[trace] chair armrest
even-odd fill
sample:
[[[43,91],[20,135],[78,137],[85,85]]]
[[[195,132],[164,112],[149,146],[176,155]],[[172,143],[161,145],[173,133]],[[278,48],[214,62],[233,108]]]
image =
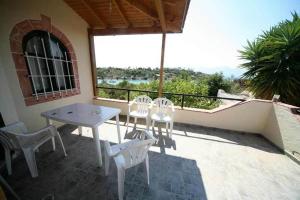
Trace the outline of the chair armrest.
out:
[[[120,152],[120,151],[114,153],[112,152],[110,143],[106,140],[104,142],[105,151],[108,156],[111,157],[117,156]]]
[[[128,106],[130,106],[131,107],[134,103],[134,101],[130,101],[128,104]]]
[[[56,135],[56,128],[53,126],[51,125],[34,132],[22,134],[12,133],[12,135],[14,135],[18,141],[19,144],[22,149],[25,148],[36,148]]]
[[[153,134],[148,131],[145,131],[146,139],[150,139],[156,141],[154,142],[158,142],[158,139],[153,136]]]
[[[175,108],[173,104],[171,107],[171,110],[174,114],[175,112]]]
[[[150,110],[151,109],[155,106],[154,105],[153,101],[152,101],[149,106]]]
[[[151,102],[148,108],[148,111],[149,115],[152,114],[153,110],[154,104],[155,103]]]
[[[134,104],[136,103],[135,98],[134,100],[129,102],[128,105],[130,107]]]
[[[171,110],[170,114],[172,119],[174,118],[175,113],[175,109],[174,105],[171,106]]]
[[[128,115],[130,113],[131,109],[131,108],[135,102],[135,100],[134,100],[128,103]]]
[[[111,147],[108,141],[106,140],[104,141],[104,145],[105,149],[104,147],[106,154],[107,152],[107,155],[111,156],[112,154]]]
[[[150,116],[150,114],[152,110],[152,105],[151,103],[148,107],[148,113]]]
[[[56,129],[53,125],[48,125],[50,126],[47,126],[37,131],[24,134],[13,133],[11,132],[9,133],[16,135],[16,136],[25,137],[29,137],[38,135],[44,132],[49,131],[53,134],[55,133]]]

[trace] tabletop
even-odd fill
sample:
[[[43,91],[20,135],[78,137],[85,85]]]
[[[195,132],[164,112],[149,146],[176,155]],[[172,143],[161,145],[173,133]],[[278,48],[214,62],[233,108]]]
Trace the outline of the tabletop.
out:
[[[42,116],[46,118],[65,123],[81,126],[92,127],[96,127],[108,120],[119,114],[121,110],[116,108],[101,106],[89,104],[80,103],[76,103],[74,104],[68,105],[41,113],[41,117]]]

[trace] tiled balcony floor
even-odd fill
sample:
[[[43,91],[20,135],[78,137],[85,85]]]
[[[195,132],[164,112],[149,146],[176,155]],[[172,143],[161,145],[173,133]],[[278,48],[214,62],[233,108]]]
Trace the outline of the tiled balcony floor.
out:
[[[150,161],[150,187],[146,183],[145,170],[143,165],[130,169],[126,172],[125,191],[125,199],[210,199],[300,199],[300,166],[282,154],[273,146],[263,138],[257,135],[240,133],[194,126],[176,125],[172,140],[168,139],[165,132],[156,131],[155,135],[159,138],[159,142],[150,149],[149,157]],[[52,153],[50,143],[42,147],[37,154],[39,177],[33,179],[30,175],[23,156],[15,160],[13,164],[13,175],[7,178],[9,183],[23,199],[33,200],[42,198],[47,195],[54,195],[55,200],[62,199],[117,199],[117,179],[115,165],[111,165],[110,176],[104,177],[104,170],[96,167],[94,143],[91,137],[91,130],[84,128],[84,135],[79,137],[77,127],[69,126],[64,126],[60,131],[68,153],[68,157],[64,157],[60,147],[57,143],[57,150]],[[117,134],[114,120],[100,126],[100,140],[106,139],[112,142],[117,142]],[[122,122],[121,130],[123,139],[127,129]],[[133,133],[128,133],[126,137],[134,137]]]

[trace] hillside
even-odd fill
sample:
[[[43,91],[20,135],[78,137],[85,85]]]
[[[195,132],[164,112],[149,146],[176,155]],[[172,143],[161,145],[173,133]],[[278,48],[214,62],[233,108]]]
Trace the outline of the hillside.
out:
[[[139,68],[134,68],[128,67],[128,68],[106,67],[100,67],[102,68],[97,68],[97,75],[98,79],[124,79],[128,80],[131,79],[136,80],[134,79],[149,80],[154,80],[158,79],[159,75],[159,68],[143,68],[137,67]],[[199,78],[207,75],[205,74],[200,72],[196,72],[192,70],[188,69],[178,68],[165,68],[164,71],[165,79],[169,80],[179,76],[179,75],[183,75],[188,76],[194,78]]]

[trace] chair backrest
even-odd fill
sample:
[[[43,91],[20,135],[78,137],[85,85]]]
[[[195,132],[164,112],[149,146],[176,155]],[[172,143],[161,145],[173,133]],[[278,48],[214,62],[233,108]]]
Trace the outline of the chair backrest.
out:
[[[155,98],[157,99],[153,100],[153,103],[156,108],[156,112],[159,113],[165,114],[168,113],[169,109],[171,109],[174,105],[169,99],[165,98]]]
[[[28,131],[24,123],[22,122],[15,122],[4,127],[0,128],[0,140],[3,145],[11,149],[20,149],[19,138],[14,134],[26,134]]]
[[[120,153],[123,157],[125,161],[125,168],[129,168],[134,166],[144,161],[145,159],[148,155],[148,151],[151,146],[155,143],[156,139],[152,136],[148,137],[147,135],[145,140],[137,140],[137,142],[132,143],[129,147],[121,151],[121,153]]]
[[[135,103],[137,107],[137,111],[141,113],[145,113],[148,112],[149,105],[151,104],[152,100],[151,98],[145,95],[141,95],[141,96],[136,97],[134,101],[134,103]]]

